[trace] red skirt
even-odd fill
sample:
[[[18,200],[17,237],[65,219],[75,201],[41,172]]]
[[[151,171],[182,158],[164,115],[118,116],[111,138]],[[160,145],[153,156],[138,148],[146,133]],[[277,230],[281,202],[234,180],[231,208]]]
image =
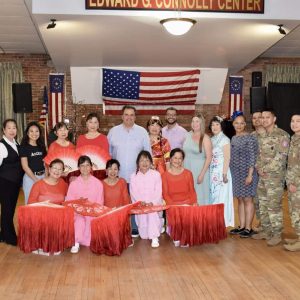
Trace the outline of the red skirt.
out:
[[[41,206],[22,206],[18,208],[18,244],[21,250],[28,253],[41,248],[44,252],[49,252],[53,254],[55,252],[61,251],[74,245],[75,241],[74,228],[74,216],[73,209],[68,207],[61,207],[57,208]]]
[[[94,253],[98,254],[115,255],[120,255],[128,246],[132,244],[131,231],[130,217],[129,213],[134,204],[130,204],[111,211],[104,215],[95,219],[91,223],[91,237],[90,250]]]
[[[191,246],[196,245],[200,245],[204,243],[217,243],[221,240],[226,238],[227,236],[224,218],[224,204],[215,204],[217,205],[195,206],[170,206],[167,212],[167,221],[171,231],[170,235],[174,241],[180,241],[181,246],[189,244]]]

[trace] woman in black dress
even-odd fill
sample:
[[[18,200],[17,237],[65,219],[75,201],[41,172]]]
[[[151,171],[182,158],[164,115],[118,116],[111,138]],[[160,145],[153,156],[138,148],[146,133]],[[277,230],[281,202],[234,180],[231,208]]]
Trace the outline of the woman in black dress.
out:
[[[15,139],[17,132],[17,125],[15,119],[8,119],[4,121],[2,129],[3,131],[3,137],[0,141],[0,192],[1,214],[1,220],[0,241],[12,245],[17,245],[17,238],[14,226],[13,220],[23,174],[23,172],[19,155],[19,146]]]

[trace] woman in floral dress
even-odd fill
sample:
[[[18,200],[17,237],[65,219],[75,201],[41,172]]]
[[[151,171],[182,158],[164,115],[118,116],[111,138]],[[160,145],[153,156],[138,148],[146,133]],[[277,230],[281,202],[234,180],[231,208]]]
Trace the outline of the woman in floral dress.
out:
[[[212,118],[210,122],[209,129],[213,132],[212,142],[213,150],[212,159],[210,167],[210,203],[215,204],[224,203],[224,217],[226,226],[234,226],[234,210],[233,201],[232,182],[231,173],[229,168],[230,156],[230,141],[228,137],[223,133],[223,119],[217,116]]]

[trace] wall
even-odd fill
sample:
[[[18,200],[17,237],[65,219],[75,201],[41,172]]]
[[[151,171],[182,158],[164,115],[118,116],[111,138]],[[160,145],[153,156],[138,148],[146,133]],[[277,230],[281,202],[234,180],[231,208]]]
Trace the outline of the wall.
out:
[[[43,100],[43,87],[48,84],[48,74],[54,70],[48,66],[49,56],[40,54],[25,55],[11,54],[0,54],[0,62],[17,61],[21,61],[23,67],[23,71],[25,82],[32,82],[33,106],[33,113],[27,113],[27,121],[38,120],[41,111]],[[244,90],[243,90],[245,105],[245,114],[249,121],[250,119],[250,97],[251,75],[253,71],[261,71],[265,73],[266,64],[287,64],[300,65],[300,58],[258,58],[248,65],[236,75],[240,75],[244,76]],[[84,120],[87,113],[94,111],[99,111],[101,118],[100,128],[103,133],[107,133],[110,128],[115,125],[120,123],[120,116],[104,116],[102,112],[102,105],[78,105],[76,108],[79,113],[76,121],[77,125],[77,129],[80,133],[84,131],[85,124]],[[203,113],[207,119],[207,123],[212,116],[217,115],[227,114],[228,108],[228,89],[228,78],[227,78],[222,99],[220,105],[196,105],[196,111]],[[73,121],[74,121],[74,114],[75,106],[71,104],[71,83],[70,74],[66,74],[67,113],[66,117]],[[179,116],[178,119],[181,124],[188,129],[192,118],[188,116]],[[137,123],[143,126],[147,123],[149,116],[137,116]]]

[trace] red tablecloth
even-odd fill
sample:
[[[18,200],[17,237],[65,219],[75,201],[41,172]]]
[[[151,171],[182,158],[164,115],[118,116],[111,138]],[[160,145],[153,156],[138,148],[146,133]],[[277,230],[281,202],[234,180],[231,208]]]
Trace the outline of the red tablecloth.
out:
[[[97,254],[116,255],[120,255],[124,249],[128,248],[128,247],[132,242],[131,234],[130,215],[129,215],[131,208],[135,206],[135,204],[130,204],[111,211],[106,214],[95,219],[91,223],[91,237],[90,250]]]
[[[18,244],[21,250],[27,253],[39,249],[43,249],[43,251],[52,253],[61,251],[74,245],[75,241],[74,228],[74,213],[72,208],[68,207],[61,207],[57,208],[42,206],[32,206],[28,205],[26,206],[22,206],[18,208]]]
[[[204,243],[216,243],[227,237],[224,216],[224,204],[215,204],[217,205],[195,206],[170,206],[168,210],[166,210],[167,222],[171,230],[170,235],[174,241],[180,241],[181,245],[189,244],[190,246],[203,244]]]

